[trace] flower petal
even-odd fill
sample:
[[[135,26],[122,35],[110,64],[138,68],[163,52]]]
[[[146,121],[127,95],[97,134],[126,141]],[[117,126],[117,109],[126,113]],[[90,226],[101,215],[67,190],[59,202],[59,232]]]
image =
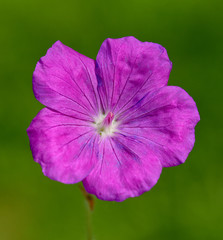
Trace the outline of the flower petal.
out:
[[[98,111],[98,97],[96,93],[97,85],[97,81],[95,75],[95,61],[82,55],[70,48],[64,45],[58,40],[47,52],[45,56],[40,59],[36,66],[33,76],[33,88],[35,96],[40,102],[48,107],[71,116],[79,117],[87,120],[92,119],[92,115],[97,115]]]
[[[168,57],[166,50],[159,44],[148,42],[141,42],[133,37],[125,37],[118,39],[108,39],[103,42],[96,59],[96,73],[98,81],[98,89],[104,109],[116,113],[127,107],[147,93],[153,90],[164,86],[167,84],[172,65]]]
[[[121,116],[119,118],[122,122],[119,130],[124,134],[132,136],[136,136],[149,144],[154,146],[157,150],[156,151],[160,156],[160,161],[164,167],[169,167],[178,165],[184,162],[194,145],[195,139],[195,127],[200,118],[195,102],[183,89],[173,86],[166,86],[146,96],[140,104],[133,106]]]
[[[101,141],[97,149],[98,153],[98,162],[92,171],[83,181],[84,186],[87,192],[94,194],[100,199],[111,201],[122,201],[130,197],[136,197],[149,190],[156,184],[159,178],[162,168],[161,164],[153,150],[142,142],[131,137],[127,137],[121,134],[116,134],[116,137],[106,138]]]
[[[34,160],[40,164],[45,175],[54,180],[69,184],[78,182],[87,176],[92,169],[96,160],[95,151],[95,143],[97,136],[92,126],[84,122],[51,110],[47,108],[43,108],[38,114],[31,123],[27,131],[30,141],[30,145]]]

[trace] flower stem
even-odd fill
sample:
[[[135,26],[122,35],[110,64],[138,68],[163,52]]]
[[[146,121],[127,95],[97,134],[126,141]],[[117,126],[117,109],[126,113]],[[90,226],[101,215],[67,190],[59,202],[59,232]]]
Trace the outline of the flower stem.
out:
[[[80,184],[79,183],[79,187],[85,199],[86,210],[87,218],[87,240],[93,240],[92,222],[92,214],[94,207],[94,199],[92,195],[86,192],[86,191],[82,185]]]

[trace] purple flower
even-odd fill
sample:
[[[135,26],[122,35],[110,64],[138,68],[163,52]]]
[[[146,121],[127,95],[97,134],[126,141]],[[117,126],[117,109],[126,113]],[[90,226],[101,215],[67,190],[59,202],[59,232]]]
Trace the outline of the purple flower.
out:
[[[113,201],[122,201],[129,197],[136,197],[149,190],[157,183],[163,167],[169,167],[179,165],[185,161],[195,142],[194,128],[200,118],[195,102],[183,89],[175,86],[167,86],[168,79],[172,65],[164,48],[158,44],[146,42],[141,42],[133,37],[125,37],[118,39],[106,39],[103,43],[97,56],[96,61],[82,55],[57,41],[39,61],[33,75],[33,88],[35,96],[45,106],[32,121],[27,131],[34,160],[41,165],[43,173],[51,179],[67,184],[72,184],[82,181],[87,192],[96,195],[99,199]]]

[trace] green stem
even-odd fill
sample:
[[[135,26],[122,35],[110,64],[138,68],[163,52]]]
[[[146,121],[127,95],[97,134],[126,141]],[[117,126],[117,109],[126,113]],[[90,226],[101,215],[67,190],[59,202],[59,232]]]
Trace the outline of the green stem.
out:
[[[92,210],[90,208],[89,203],[90,202],[86,201],[87,215],[87,232],[88,234],[87,239],[89,240],[93,240],[93,236],[92,225]]]
[[[79,187],[85,199],[86,210],[87,216],[87,240],[93,240],[92,222],[92,214],[94,207],[94,200],[93,196],[86,192],[86,191],[82,185],[80,184],[79,183]]]

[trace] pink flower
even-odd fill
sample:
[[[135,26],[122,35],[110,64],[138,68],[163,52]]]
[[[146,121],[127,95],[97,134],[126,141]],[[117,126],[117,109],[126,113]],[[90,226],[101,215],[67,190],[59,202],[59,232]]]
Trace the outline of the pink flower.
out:
[[[96,61],[82,55],[57,41],[39,61],[33,75],[33,88],[35,96],[45,106],[32,121],[27,131],[34,160],[41,165],[43,173],[51,179],[68,184],[72,184],[82,181],[87,192],[96,195],[99,199],[113,201],[122,201],[129,197],[136,197],[149,190],[157,183],[163,167],[169,167],[179,165],[185,161],[195,142],[194,128],[199,120],[199,114],[195,102],[183,89],[173,86],[167,86],[168,79],[172,65],[164,48],[158,44],[146,42],[141,42],[133,37],[125,37],[118,39],[106,39],[103,43],[97,56]]]

